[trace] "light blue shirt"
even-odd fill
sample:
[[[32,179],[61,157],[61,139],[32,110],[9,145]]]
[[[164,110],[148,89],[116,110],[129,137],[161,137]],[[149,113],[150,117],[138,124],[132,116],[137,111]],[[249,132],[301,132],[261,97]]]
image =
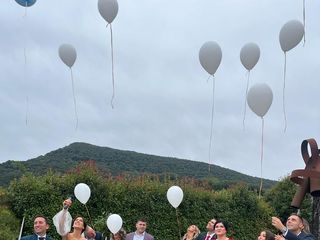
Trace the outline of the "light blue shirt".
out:
[[[136,231],[133,238],[133,240],[143,240],[144,238],[145,232],[142,233],[144,234],[138,234]]]

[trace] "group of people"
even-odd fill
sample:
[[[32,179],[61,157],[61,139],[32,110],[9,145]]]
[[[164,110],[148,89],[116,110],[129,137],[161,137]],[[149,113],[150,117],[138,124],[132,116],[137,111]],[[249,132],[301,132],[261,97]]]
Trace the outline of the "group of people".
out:
[[[299,215],[293,212],[288,218],[285,224],[282,223],[280,219],[276,217],[272,217],[272,224],[275,228],[277,230],[277,234],[272,233],[270,230],[265,230],[261,231],[259,237],[258,235],[258,240],[315,240],[315,238],[310,232],[309,226],[308,222]],[[201,233],[199,229],[196,225],[190,225],[187,229],[187,231],[182,238],[182,240],[234,240],[228,233],[229,227],[228,222],[220,220],[212,219],[206,224],[207,232]]]
[[[104,237],[100,232],[96,231],[90,226],[88,226],[82,216],[77,216],[72,220],[70,215],[68,211],[69,207],[72,205],[72,201],[70,198],[63,201],[63,209],[58,214],[54,216],[53,221],[55,225],[57,231],[62,238],[62,240],[154,240],[154,237],[150,234],[146,232],[147,225],[147,221],[142,218],[137,220],[136,225],[136,231],[126,234],[125,230],[122,228],[115,234],[111,233],[110,237]],[[53,240],[47,233],[49,226],[48,221],[46,217],[42,215],[37,215],[34,219],[34,234],[22,237],[21,240]]]
[[[62,240],[154,240],[154,237],[150,234],[146,232],[147,226],[147,221],[144,219],[138,219],[136,223],[136,231],[127,234],[122,228],[116,233],[104,238],[101,233],[96,231],[91,227],[87,225],[83,217],[79,216],[75,217],[72,222],[68,216],[68,209],[73,202],[69,199],[68,199],[63,202],[64,207],[62,211],[57,214],[53,219],[58,233],[62,236]],[[285,224],[282,223],[280,219],[276,217],[272,217],[272,224],[278,232],[275,234],[268,230],[262,230],[257,240],[315,240],[314,236],[309,231],[309,224],[300,215],[293,213],[288,218]],[[190,225],[181,240],[233,240],[229,233],[229,226],[227,222],[222,220],[217,220],[213,218],[206,224],[207,232],[201,233],[199,229],[196,225]],[[52,240],[52,238],[46,234],[49,227],[49,223],[44,215],[39,215],[34,218],[34,234],[20,238],[23,240]]]
[[[199,229],[196,225],[190,225],[187,229],[187,231],[182,238],[182,240],[233,240],[233,238],[229,237],[227,237],[229,227],[227,222],[222,220],[210,219],[212,220],[209,220],[206,227],[207,231],[208,232],[205,232],[201,233]]]

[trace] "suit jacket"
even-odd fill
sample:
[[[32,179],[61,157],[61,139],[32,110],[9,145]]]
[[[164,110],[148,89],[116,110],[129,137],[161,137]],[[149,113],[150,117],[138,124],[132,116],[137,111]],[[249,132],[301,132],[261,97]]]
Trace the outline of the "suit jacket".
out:
[[[196,239],[197,240],[205,240],[206,236],[207,236],[207,232],[203,233],[200,233]],[[211,240],[216,239],[216,235],[215,234],[208,240]]]
[[[303,231],[298,235],[296,235],[289,230],[288,231],[285,237],[288,240],[315,240],[315,238],[312,234],[308,233],[306,233]]]
[[[154,237],[146,232],[145,231],[144,240],[154,240]],[[135,232],[131,232],[133,233],[130,233],[126,235],[126,239],[124,240],[133,240],[133,239]]]
[[[38,236],[35,234],[31,235],[30,235],[22,237],[21,240],[38,240]],[[51,240],[53,239],[49,236],[47,234],[45,240]]]
[[[103,237],[101,233],[97,231],[96,232],[95,240],[103,240]]]

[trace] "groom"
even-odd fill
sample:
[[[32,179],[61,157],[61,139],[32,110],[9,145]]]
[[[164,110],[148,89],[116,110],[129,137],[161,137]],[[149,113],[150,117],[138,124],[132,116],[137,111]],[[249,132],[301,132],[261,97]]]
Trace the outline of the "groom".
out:
[[[37,215],[34,219],[34,234],[32,235],[22,237],[21,240],[52,240],[52,238],[46,234],[47,230],[49,229],[49,225],[45,216],[41,215]]]

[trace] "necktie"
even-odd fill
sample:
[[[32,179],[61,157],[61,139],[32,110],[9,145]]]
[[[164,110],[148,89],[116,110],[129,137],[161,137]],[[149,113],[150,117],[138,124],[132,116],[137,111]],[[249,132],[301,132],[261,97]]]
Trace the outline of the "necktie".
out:
[[[205,239],[205,240],[209,240],[211,236],[209,235],[207,235]]]
[[[45,240],[45,237],[39,237],[38,240]]]

